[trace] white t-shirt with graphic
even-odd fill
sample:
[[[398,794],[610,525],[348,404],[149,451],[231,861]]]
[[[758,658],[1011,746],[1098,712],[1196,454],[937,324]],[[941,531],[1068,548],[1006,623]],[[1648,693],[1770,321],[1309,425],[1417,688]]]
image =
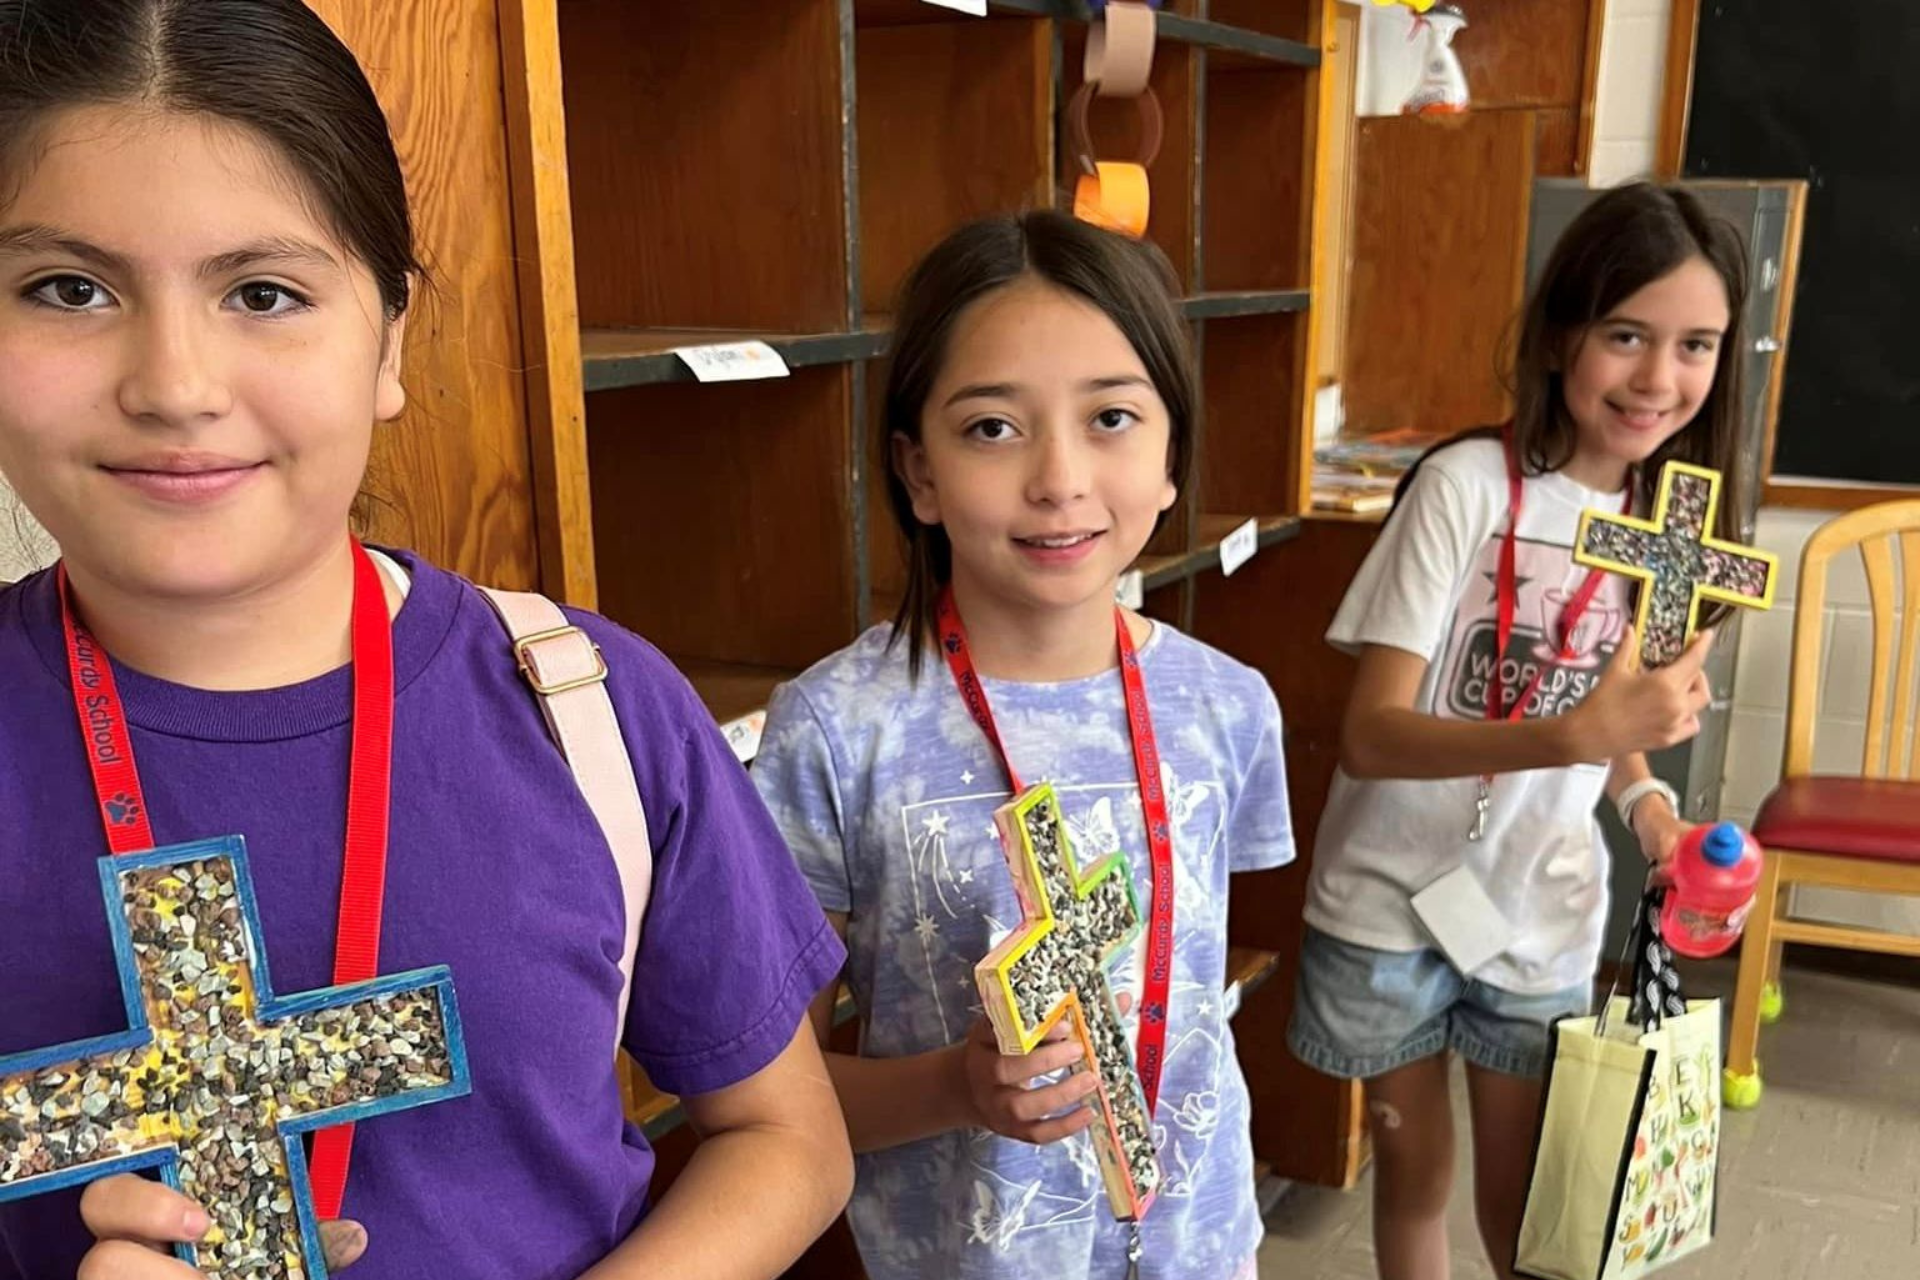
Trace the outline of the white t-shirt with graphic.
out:
[[[1010,797],[1000,762],[964,706],[943,660],[930,652],[917,681],[908,679],[906,641],[889,651],[887,628],[876,628],[776,692],[753,777],[823,907],[848,915],[848,978],[864,1020],[863,1056],[908,1056],[959,1042],[982,1012],[972,968],[1022,917],[992,816]],[[1254,1195],[1248,1097],[1223,1003],[1229,873],[1279,865],[1294,857],[1277,700],[1260,674],[1166,625],[1156,625],[1139,656],[1157,736],[1175,851],[1174,947],[1167,1049],[1154,1130],[1165,1182],[1145,1219],[1142,1276],[1154,1280],[1231,1280],[1254,1256],[1263,1232]],[[1092,1145],[1085,1134],[1042,1147],[965,1129],[861,1156],[849,1217],[873,1280],[1105,1280],[1126,1275],[1127,1230],[1111,1216]],[[1117,670],[1055,685],[984,680],[1002,738],[1024,781],[1054,783],[1082,865],[1116,850],[1127,855],[1143,917],[1152,903],[1149,861],[1120,675]],[[1139,939],[1117,959],[1115,995],[1130,1042],[1136,1043],[1145,946]]]
[[[1313,927],[1348,942],[1401,952],[1436,945],[1411,907],[1412,896],[1464,862],[1516,932],[1513,945],[1471,975],[1497,988],[1530,995],[1564,990],[1592,977],[1607,915],[1607,851],[1593,812],[1603,794],[1609,761],[1515,772],[1495,777],[1484,839],[1469,843],[1478,778],[1356,780],[1337,769],[1319,828],[1305,914]],[[1450,719],[1484,720],[1495,659],[1498,567],[1510,500],[1504,452],[1497,439],[1473,439],[1443,449],[1426,460],[1347,593],[1326,638],[1350,652],[1370,643],[1405,650],[1428,661],[1414,709]],[[1516,542],[1516,608],[1510,641],[1499,665],[1504,698],[1516,697],[1544,664],[1547,672],[1523,714],[1529,719],[1566,713],[1592,690],[1632,616],[1628,581],[1608,574],[1573,632],[1573,659],[1557,662],[1561,613],[1589,573],[1570,554],[1583,508],[1619,513],[1625,494],[1592,491],[1558,473],[1526,479]]]

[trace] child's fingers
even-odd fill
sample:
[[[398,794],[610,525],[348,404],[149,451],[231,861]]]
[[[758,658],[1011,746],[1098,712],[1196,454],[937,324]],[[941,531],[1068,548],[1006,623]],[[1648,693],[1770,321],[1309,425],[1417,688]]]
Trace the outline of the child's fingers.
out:
[[[1023,1123],[1036,1122],[1058,1114],[1077,1105],[1096,1090],[1097,1082],[1090,1073],[1077,1073],[1065,1081],[1035,1089],[1015,1089],[1008,1092],[1005,1109],[1013,1120]]]
[[[1639,669],[1639,648],[1635,626],[1630,624],[1623,628],[1617,643],[1616,647],[1605,668],[1606,672],[1631,672]]]
[[[1065,1116],[1018,1127],[1019,1131],[1007,1135],[1035,1145],[1044,1145],[1063,1139],[1088,1128],[1094,1121],[1094,1113],[1090,1108],[1082,1107]]]
[[[343,1220],[321,1223],[319,1231],[329,1272],[344,1269],[360,1259],[366,1251],[368,1240],[366,1229],[356,1222]]]
[[[96,1239],[170,1243],[197,1241],[211,1225],[206,1213],[184,1195],[163,1185],[126,1173],[94,1182],[86,1188],[81,1201],[82,1220]]]
[[[1073,1065],[1082,1059],[1082,1048],[1077,1041],[1048,1042],[1026,1055],[1002,1055],[996,1063],[996,1077],[1001,1084],[1009,1086],[1023,1085],[1028,1081]]]
[[[1710,629],[1699,632],[1680,657],[1668,669],[1686,673],[1690,675],[1700,671],[1709,654],[1715,639],[1715,632]]]
[[[83,1258],[75,1274],[77,1280],[204,1280],[204,1274],[164,1253],[156,1252],[154,1247],[125,1240],[109,1240],[95,1245]]]

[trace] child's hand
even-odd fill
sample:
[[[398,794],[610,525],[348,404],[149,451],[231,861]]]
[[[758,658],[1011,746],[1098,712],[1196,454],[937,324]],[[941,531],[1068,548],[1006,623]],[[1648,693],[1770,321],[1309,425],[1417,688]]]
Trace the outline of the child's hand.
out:
[[[1680,819],[1661,795],[1648,795],[1635,805],[1633,811],[1633,832],[1638,840],[1643,854],[1652,868],[1651,883],[1661,886],[1672,885],[1672,863],[1679,844],[1696,825]]]
[[[1653,751],[1691,739],[1699,730],[1698,714],[1711,700],[1711,686],[1702,668],[1715,634],[1704,630],[1677,660],[1659,671],[1644,671],[1640,664],[1636,631],[1627,627],[1595,690],[1569,715],[1577,726],[1579,757],[1588,760],[1610,760],[1629,753]]]
[[[198,1241],[210,1226],[205,1212],[184,1196],[164,1185],[131,1175],[119,1175],[90,1184],[80,1201],[84,1224],[99,1241],[81,1261],[76,1280],[183,1280],[202,1274],[170,1256],[172,1243]],[[321,1224],[321,1236],[329,1271],[337,1271],[357,1261],[367,1248],[366,1231],[357,1224],[343,1221]]]
[[[964,1048],[965,1080],[973,1123],[1008,1137],[1038,1145],[1054,1142],[1088,1128],[1094,1113],[1082,1104],[1098,1087],[1092,1071],[1076,1072],[1064,1081],[1039,1088],[1026,1087],[1034,1079],[1076,1064],[1082,1057],[1080,1044],[1054,1037],[1025,1056],[1000,1054],[991,1025],[982,1017],[972,1026]]]

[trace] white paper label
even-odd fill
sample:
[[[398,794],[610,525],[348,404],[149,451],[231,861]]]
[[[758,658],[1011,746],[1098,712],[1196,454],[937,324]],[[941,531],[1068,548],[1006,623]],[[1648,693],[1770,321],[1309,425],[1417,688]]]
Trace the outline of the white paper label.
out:
[[[1131,570],[1122,574],[1118,579],[1116,591],[1116,602],[1123,607],[1138,610],[1144,606],[1144,577],[1141,571]]]
[[[988,11],[987,6],[987,0],[924,0],[927,3],[976,16],[986,16]]]
[[[757,711],[722,725],[720,730],[742,764],[750,764],[757,754],[765,730],[766,716],[765,711]]]
[[[761,341],[742,342],[698,347],[678,348],[674,352],[701,382],[718,382],[788,377],[790,371],[783,359],[771,346]]]
[[[1219,550],[1222,575],[1230,575],[1252,558],[1258,549],[1258,521],[1250,519],[1222,539]]]
[[[1461,974],[1469,975],[1505,951],[1518,939],[1518,932],[1487,894],[1472,867],[1463,864],[1442,875],[1410,899],[1411,906],[1438,946]]]

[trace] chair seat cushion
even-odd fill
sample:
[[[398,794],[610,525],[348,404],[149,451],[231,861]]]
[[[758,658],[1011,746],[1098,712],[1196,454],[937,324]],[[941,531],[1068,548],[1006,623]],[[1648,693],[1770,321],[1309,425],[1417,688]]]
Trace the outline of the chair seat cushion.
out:
[[[1852,777],[1803,776],[1785,779],[1764,801],[1754,821],[1752,835],[1764,847],[1920,864],[1920,783]]]

